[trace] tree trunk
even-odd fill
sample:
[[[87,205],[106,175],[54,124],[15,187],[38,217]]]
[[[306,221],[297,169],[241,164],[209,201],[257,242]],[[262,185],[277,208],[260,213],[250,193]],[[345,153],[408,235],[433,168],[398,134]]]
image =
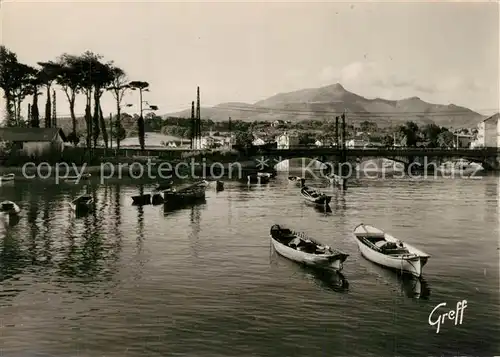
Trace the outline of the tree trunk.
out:
[[[116,145],[118,152],[120,148],[120,138],[121,118],[121,110],[120,105],[121,104],[117,103],[117,115],[114,126],[116,126],[112,129],[114,129],[116,141]]]
[[[35,128],[39,128],[40,124],[39,119],[38,100],[38,88],[35,88],[35,91],[33,95],[33,100],[31,116],[31,122],[30,120],[31,127]]]
[[[94,92],[94,103],[93,124],[93,132],[92,130],[94,149],[97,145],[97,141],[99,137],[100,133],[99,118],[99,89],[95,87]]]
[[[85,117],[87,128],[87,140],[86,138],[87,149],[91,150],[92,138],[92,125],[91,104],[91,99],[92,91],[91,89],[87,89],[86,94],[86,100]]]
[[[13,99],[10,93],[5,93],[5,98],[6,122],[6,126],[10,126],[9,127],[13,126],[14,118],[15,120],[15,115],[13,105]]]
[[[46,128],[50,128],[51,126],[51,96],[50,89],[51,87],[49,83],[47,86],[46,84],[46,96],[47,96],[45,108],[45,126]]]
[[[102,136],[104,143],[106,149],[108,149],[108,134],[106,129],[106,125],[104,119],[102,109],[100,103],[99,104],[99,117],[102,135]]]
[[[75,112],[75,96],[73,95],[69,102],[70,112],[71,117],[72,121],[72,132],[74,135],[75,138],[76,136],[77,128],[77,124]]]
[[[137,122],[138,124],[138,132],[139,142],[141,150],[144,150],[145,148],[145,136],[144,119],[142,115],[142,113]]]

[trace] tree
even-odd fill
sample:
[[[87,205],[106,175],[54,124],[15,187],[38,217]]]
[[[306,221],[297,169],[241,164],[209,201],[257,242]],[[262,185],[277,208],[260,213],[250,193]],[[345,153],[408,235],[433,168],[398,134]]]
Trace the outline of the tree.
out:
[[[82,73],[79,71],[83,70],[79,64],[80,59],[76,56],[67,54],[64,54],[59,57],[58,62],[60,66],[60,70],[56,79],[57,83],[61,86],[65,94],[69,104],[70,113],[72,121],[72,132],[68,137],[69,141],[75,145],[78,143],[79,139],[76,132],[77,125],[76,121],[75,108],[76,96],[80,91],[82,87]]]
[[[100,104],[100,99],[105,89],[112,83],[114,74],[112,70],[112,63],[103,64],[98,59],[94,65],[92,82],[94,89],[94,111],[93,122],[94,132],[93,130],[94,148],[97,144],[97,140],[101,133],[106,148],[108,148],[108,137],[104,120]]]
[[[16,86],[15,82],[15,78],[11,75],[18,63],[17,56],[15,53],[9,50],[4,46],[0,44],[0,86],[4,93],[5,103],[6,107],[5,108],[7,116],[7,124],[14,122],[14,112],[13,108],[14,102],[14,91]]]
[[[149,83],[148,82],[140,81],[133,81],[129,83],[129,85],[133,90],[138,89],[140,94],[140,113],[139,117],[137,121],[138,137],[141,150],[144,150],[145,146],[145,135],[144,120],[142,110],[142,106],[143,102],[142,97],[142,92],[148,88],[149,87]]]
[[[445,129],[438,135],[437,140],[437,146],[441,147],[442,148],[448,148],[453,146],[454,142],[454,137],[453,133]]]
[[[401,126],[398,128],[398,132],[404,137],[404,140],[406,144],[405,146],[414,147],[416,146],[418,139],[418,133],[419,129],[417,124],[413,122],[409,121],[409,122],[405,123],[405,125]]]
[[[115,66],[112,66],[110,69],[112,76],[111,86],[108,87],[108,90],[110,90],[116,102],[117,116],[116,114],[115,127],[116,133],[115,137],[117,144],[117,149],[120,149],[120,141],[125,138],[125,131],[121,123],[121,107],[124,95],[127,89],[131,89],[130,88],[126,74],[122,69]],[[122,129],[124,133],[122,138],[120,134]]]
[[[38,64],[41,68],[39,76],[41,83],[45,86],[46,90],[45,120],[45,127],[47,128],[52,127],[52,122],[51,118],[52,114],[51,95],[51,88],[53,83],[57,78],[59,74],[61,67],[59,63],[50,61],[46,62],[38,62]]]
[[[252,146],[253,138],[253,134],[249,131],[237,131],[235,135],[235,145],[244,148],[248,148]]]
[[[430,147],[434,147],[438,146],[438,137],[442,131],[442,128],[437,125],[433,123],[427,125],[421,130],[423,135],[424,135],[425,139],[429,141],[429,145]]]

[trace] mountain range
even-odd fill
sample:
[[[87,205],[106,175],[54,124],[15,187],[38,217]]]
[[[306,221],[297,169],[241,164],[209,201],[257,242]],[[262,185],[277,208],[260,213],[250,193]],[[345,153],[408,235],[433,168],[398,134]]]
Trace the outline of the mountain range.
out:
[[[398,100],[390,100],[379,98],[369,99],[346,90],[340,83],[318,88],[313,88],[278,94],[252,104],[236,102],[223,103],[212,107],[201,107],[201,118],[217,121],[227,121],[230,116],[232,120],[253,121],[272,121],[279,120],[295,122],[303,120],[313,120],[332,119],[346,111],[346,119],[353,124],[358,124],[364,121],[369,121],[377,123],[379,127],[384,127],[403,124],[408,121],[413,121],[420,126],[431,123],[450,128],[465,128],[474,127],[486,117],[467,108],[454,105],[431,104],[415,97]],[[190,118],[191,110],[187,109],[180,112],[162,115],[165,117],[181,117]]]

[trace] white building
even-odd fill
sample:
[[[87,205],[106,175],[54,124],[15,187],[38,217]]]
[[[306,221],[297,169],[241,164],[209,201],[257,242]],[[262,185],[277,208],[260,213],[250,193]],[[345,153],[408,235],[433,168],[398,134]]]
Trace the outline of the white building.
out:
[[[500,147],[500,127],[499,129],[500,114],[498,113],[494,115],[487,118],[478,124],[478,131],[476,139],[472,142],[471,146],[472,148],[493,147]]]
[[[346,141],[346,147],[351,148],[364,148],[368,143],[369,142],[362,140],[353,139]]]
[[[285,131],[284,133],[276,138],[277,148],[278,149],[288,149],[299,146],[299,139],[297,135],[289,134],[288,135]]]
[[[253,146],[258,146],[265,145],[265,141],[263,139],[259,138],[255,138],[252,143]]]

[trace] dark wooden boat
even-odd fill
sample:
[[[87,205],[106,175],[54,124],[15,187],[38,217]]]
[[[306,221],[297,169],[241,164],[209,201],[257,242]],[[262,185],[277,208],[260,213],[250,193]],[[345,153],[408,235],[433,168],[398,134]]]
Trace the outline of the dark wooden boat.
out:
[[[78,211],[79,212],[84,211],[88,211],[92,209],[94,202],[93,197],[88,194],[84,194],[79,196],[71,202],[70,201],[70,206],[74,212]]]
[[[164,198],[162,194],[160,193],[154,193],[152,196],[151,200],[153,205],[156,205],[164,203]]]
[[[0,203],[0,213],[8,214],[9,215],[16,215],[20,213],[20,209],[18,205],[15,203],[11,201],[4,201]]]
[[[332,197],[325,194],[316,189],[307,186],[303,186],[305,187],[302,187],[300,192],[306,203],[312,204],[315,205],[328,205],[330,202]]]
[[[224,185],[223,181],[216,181],[216,190],[217,192],[225,190],[224,189]]]
[[[208,182],[203,180],[199,182],[182,187],[178,189],[174,188],[167,190],[163,191],[164,205],[181,205],[194,203],[205,200],[205,193]]]
[[[132,196],[133,204],[134,205],[147,205],[151,204],[151,194],[144,194],[142,195]]]

